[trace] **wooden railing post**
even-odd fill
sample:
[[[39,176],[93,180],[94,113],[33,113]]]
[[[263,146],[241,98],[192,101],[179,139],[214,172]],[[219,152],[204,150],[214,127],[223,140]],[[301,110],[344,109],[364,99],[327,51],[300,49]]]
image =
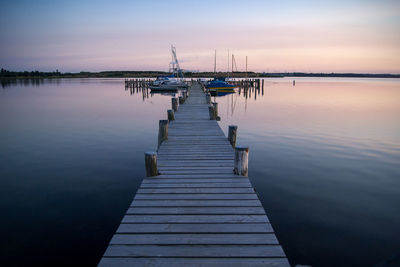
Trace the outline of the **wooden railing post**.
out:
[[[237,175],[244,176],[248,176],[248,156],[249,148],[247,147],[235,147],[235,152],[234,169],[234,173]]]
[[[157,153],[155,152],[146,152],[145,155],[145,159],[146,175],[147,177],[156,176],[158,175],[157,164]]]
[[[237,130],[237,126],[235,125],[230,125],[228,129],[228,139],[233,148],[235,148],[236,144]]]

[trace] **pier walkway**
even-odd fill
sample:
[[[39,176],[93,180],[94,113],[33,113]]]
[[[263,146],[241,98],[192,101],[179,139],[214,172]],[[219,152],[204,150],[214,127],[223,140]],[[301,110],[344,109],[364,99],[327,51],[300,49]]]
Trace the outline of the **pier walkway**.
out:
[[[158,151],[158,170],[160,175],[144,179],[122,221],[98,266],[290,266],[255,191],[247,177],[234,175],[234,150],[216,121],[210,119],[205,95],[198,83],[191,86],[190,95],[175,114],[175,120],[169,123],[168,139],[162,143]]]

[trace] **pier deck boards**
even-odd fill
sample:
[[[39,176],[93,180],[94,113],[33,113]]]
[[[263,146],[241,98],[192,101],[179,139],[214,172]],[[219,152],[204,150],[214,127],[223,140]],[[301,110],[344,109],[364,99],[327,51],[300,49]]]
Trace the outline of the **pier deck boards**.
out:
[[[209,119],[208,106],[200,85],[194,84],[186,101],[175,114],[175,120],[169,123],[168,140],[163,142],[158,151],[158,169],[161,175],[144,179],[113,238],[98,266],[277,266],[290,266],[269,222],[268,218],[248,178],[233,174],[234,151],[217,122]]]

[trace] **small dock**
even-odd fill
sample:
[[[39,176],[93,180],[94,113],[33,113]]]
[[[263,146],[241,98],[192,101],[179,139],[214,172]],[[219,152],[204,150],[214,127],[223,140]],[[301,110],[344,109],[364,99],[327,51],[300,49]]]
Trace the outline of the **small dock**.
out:
[[[211,119],[213,110],[216,119],[217,105],[209,106],[210,97],[205,94],[200,84],[193,82],[188,98],[171,101],[176,111],[168,111],[169,122],[160,122],[159,148],[157,155],[157,176],[145,177],[119,227],[112,238],[98,266],[290,266],[285,254],[277,239],[262,205],[248,177],[234,174],[235,160],[235,150],[215,120]],[[178,108],[177,102],[181,103]]]

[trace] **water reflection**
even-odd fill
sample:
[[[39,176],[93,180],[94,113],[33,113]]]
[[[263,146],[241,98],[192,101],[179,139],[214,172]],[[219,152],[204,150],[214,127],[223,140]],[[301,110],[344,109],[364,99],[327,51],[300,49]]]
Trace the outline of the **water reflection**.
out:
[[[348,79],[296,79],[295,87],[291,78],[265,79],[265,96],[257,89],[245,91],[241,89],[234,94],[214,98],[219,104],[221,119],[220,124],[225,133],[231,124],[238,125],[238,145],[250,145],[249,174],[281,242],[292,264],[305,264],[313,266],[370,266],[389,259],[396,254],[399,259],[400,235],[396,228],[400,221],[400,185],[398,164],[400,160],[400,122],[398,118],[400,111],[400,80]]]
[[[46,81],[46,83],[58,84],[60,83],[60,79],[54,79],[34,78],[27,78],[23,79],[19,78],[20,79],[7,78],[3,78],[5,79],[0,79],[0,83],[2,88],[4,89],[11,86],[22,86],[26,87],[31,86],[35,86],[37,87],[41,85]]]
[[[150,89],[150,87],[152,83],[155,79],[138,78],[139,79],[133,79],[125,80],[125,91],[129,91],[131,96],[137,94],[141,95],[143,101],[157,95],[176,97],[183,96],[183,95],[186,90],[155,90]],[[190,83],[190,80],[185,82]]]

